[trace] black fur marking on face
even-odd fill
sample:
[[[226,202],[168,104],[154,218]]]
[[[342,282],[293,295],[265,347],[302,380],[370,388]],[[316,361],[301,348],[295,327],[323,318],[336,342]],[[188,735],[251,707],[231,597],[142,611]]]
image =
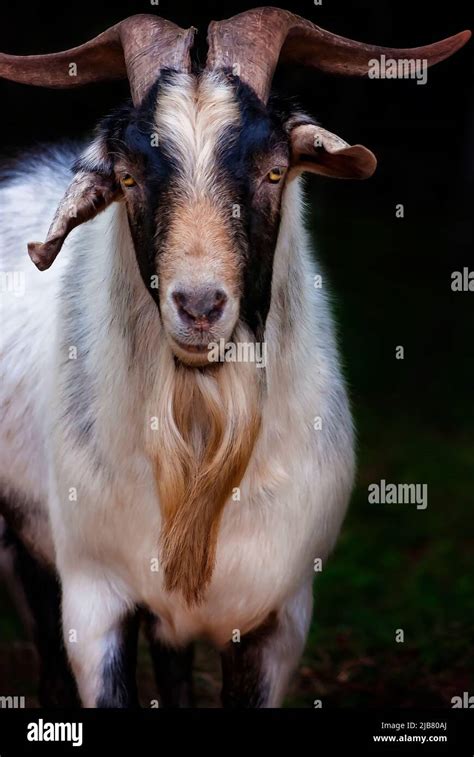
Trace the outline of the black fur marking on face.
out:
[[[173,77],[173,71],[164,71],[159,77],[140,106],[136,109],[129,103],[104,120],[99,129],[99,134],[103,135],[108,153],[111,157],[115,167],[121,159],[127,164],[140,185],[139,195],[127,197],[127,210],[130,230],[135,249],[139,269],[145,285],[159,308],[159,289],[154,285],[157,272],[156,259],[158,252],[158,245],[163,246],[172,198],[170,187],[177,168],[172,152],[164,140],[158,140],[154,128],[154,122],[157,98],[161,87]]]
[[[262,178],[262,169],[274,153],[278,161],[289,162],[288,139],[284,129],[281,114],[272,106],[266,108],[258,99],[249,87],[234,77],[228,76],[234,85],[240,109],[241,121],[239,127],[230,127],[229,132],[223,135],[217,150],[218,163],[236,204],[240,205],[240,218],[232,217],[231,222],[235,243],[240,245],[244,259],[243,276],[243,290],[241,302],[241,317],[252,330],[257,339],[262,339],[266,320],[270,306],[273,263],[280,222],[281,191],[258,185]]]

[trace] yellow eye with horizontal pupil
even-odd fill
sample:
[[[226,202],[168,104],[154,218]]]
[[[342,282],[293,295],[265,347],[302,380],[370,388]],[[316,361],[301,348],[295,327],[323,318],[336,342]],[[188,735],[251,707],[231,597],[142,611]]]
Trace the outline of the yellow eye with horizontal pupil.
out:
[[[267,175],[268,180],[272,183],[278,183],[283,177],[285,172],[283,168],[276,167],[269,171]]]
[[[136,185],[136,181],[135,180],[131,175],[127,174],[125,174],[122,178],[121,180],[124,186],[128,187],[132,187]]]

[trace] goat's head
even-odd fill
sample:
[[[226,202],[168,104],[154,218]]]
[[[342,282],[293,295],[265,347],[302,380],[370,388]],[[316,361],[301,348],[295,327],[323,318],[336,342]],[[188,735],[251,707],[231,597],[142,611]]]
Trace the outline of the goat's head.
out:
[[[335,73],[367,75],[370,60],[378,57],[426,59],[430,65],[445,59],[467,42],[469,31],[422,48],[396,50],[369,46],[331,34],[289,12],[267,7],[240,14],[227,21],[210,24],[208,62],[204,70],[192,72],[190,53],[195,33],[148,14],[131,17],[78,48],[57,54],[30,57],[0,56],[0,76],[40,86],[63,87],[128,76],[133,102],[101,122],[95,138],[76,166],[77,172],[60,205],[45,243],[30,243],[29,254],[40,270],[50,266],[70,230],[93,217],[113,200],[124,200],[141,276],[158,306],[173,351],[186,364],[201,365],[207,361],[208,342],[230,337],[239,318],[256,334],[261,334],[269,308],[273,257],[278,233],[283,189],[300,172],[306,170],[334,177],[365,178],[373,173],[376,163],[373,153],[360,145],[350,146],[297,111],[283,113],[268,102],[272,77],[278,61],[293,62]],[[77,64],[71,77],[70,63]]]

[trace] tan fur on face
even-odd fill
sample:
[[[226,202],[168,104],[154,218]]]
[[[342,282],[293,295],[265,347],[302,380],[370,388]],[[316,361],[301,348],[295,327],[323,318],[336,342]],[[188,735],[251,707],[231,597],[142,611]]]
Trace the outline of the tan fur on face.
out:
[[[176,207],[170,223],[166,246],[160,257],[159,272],[163,295],[171,282],[192,281],[194,285],[205,284],[213,281],[224,287],[229,294],[239,296],[242,261],[238,250],[236,250],[226,226],[226,213],[206,196]]]
[[[243,477],[258,434],[260,419],[259,409],[262,371],[252,363],[226,363],[202,371],[190,369],[174,361],[170,353],[163,373],[158,377],[154,394],[156,401],[150,409],[150,414],[158,418],[158,430],[148,434],[148,451],[153,461],[164,522],[161,540],[162,560],[167,590],[179,590],[190,605],[199,603],[211,578],[214,565],[219,524],[224,505]],[[238,327],[236,339],[245,340],[248,336],[244,328]]]

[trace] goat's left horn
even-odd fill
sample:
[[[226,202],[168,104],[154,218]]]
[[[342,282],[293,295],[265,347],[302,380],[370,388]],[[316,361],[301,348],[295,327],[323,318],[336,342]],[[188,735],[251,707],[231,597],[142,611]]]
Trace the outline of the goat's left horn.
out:
[[[171,22],[149,14],[139,14],[128,18],[105,31],[93,39],[77,47],[65,51],[42,55],[19,56],[0,53],[0,77],[21,83],[52,88],[71,88],[89,83],[124,78],[128,78],[134,104],[139,104],[162,68],[169,68],[186,72],[191,70],[190,49],[193,43],[195,28],[183,29]]]
[[[363,76],[369,73],[369,61],[382,55],[397,60],[405,58],[412,59],[426,59],[428,65],[433,65],[451,56],[469,40],[471,32],[465,31],[427,46],[404,49],[379,47],[355,41],[333,34],[286,10],[269,7],[264,7],[244,12],[227,20],[211,23],[208,32],[209,49],[207,63],[208,69],[227,68],[234,69],[242,80],[249,85],[264,103],[268,100],[273,75],[278,62],[302,64],[332,73]]]

